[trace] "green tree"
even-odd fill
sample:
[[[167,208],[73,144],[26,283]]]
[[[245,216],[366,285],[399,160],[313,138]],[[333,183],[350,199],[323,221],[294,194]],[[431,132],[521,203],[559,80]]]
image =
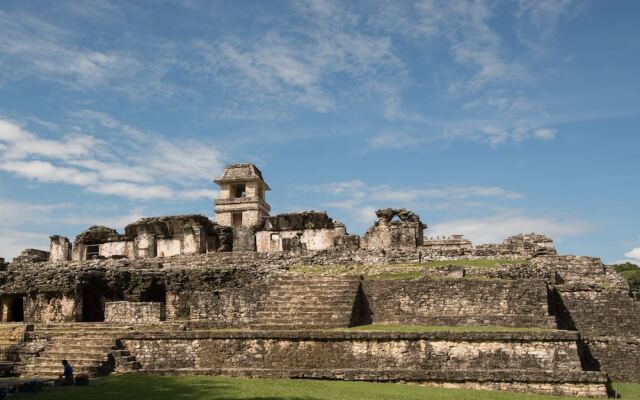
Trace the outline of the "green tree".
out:
[[[640,292],[640,268],[636,264],[628,262],[624,262],[626,263],[611,265],[615,270],[627,280],[632,291],[636,292]]]

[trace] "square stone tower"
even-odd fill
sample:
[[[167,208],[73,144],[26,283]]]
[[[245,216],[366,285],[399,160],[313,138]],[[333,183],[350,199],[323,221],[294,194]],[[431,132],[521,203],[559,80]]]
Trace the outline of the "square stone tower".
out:
[[[220,186],[220,197],[215,202],[216,222],[221,225],[232,226],[252,226],[265,217],[269,216],[270,207],[265,200],[265,192],[271,189],[263,179],[261,171],[254,164],[246,163],[244,164],[233,164],[225,167],[222,176],[213,181]]]

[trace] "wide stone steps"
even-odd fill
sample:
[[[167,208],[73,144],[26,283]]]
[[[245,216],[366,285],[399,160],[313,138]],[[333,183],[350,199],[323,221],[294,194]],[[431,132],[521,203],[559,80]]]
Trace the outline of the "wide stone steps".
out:
[[[260,329],[322,329],[332,327],[348,326],[351,318],[351,314],[359,285],[359,280],[322,279],[318,280],[303,280],[298,279],[273,282],[271,290],[266,299],[258,303],[255,328]]]
[[[135,361],[133,357],[121,350],[117,350],[119,338],[131,332],[130,328],[112,325],[75,323],[76,324],[59,324],[37,325],[31,328],[27,336],[29,340],[45,340],[44,350],[25,367],[25,375],[32,376],[55,376],[60,374],[62,370],[61,360],[67,359],[74,369],[75,374],[84,373],[91,375],[97,375],[112,371],[116,360],[123,362]]]

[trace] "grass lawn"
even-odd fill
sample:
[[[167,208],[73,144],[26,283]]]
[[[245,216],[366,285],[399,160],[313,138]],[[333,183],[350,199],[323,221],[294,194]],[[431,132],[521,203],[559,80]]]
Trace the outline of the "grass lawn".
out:
[[[566,400],[575,398],[543,396],[502,392],[431,388],[403,384],[330,381],[269,379],[254,379],[186,376],[174,377],[163,377],[130,374],[112,376],[94,380],[89,387],[47,388],[44,392],[29,394],[17,394],[11,399],[66,400],[88,399],[93,400],[171,400],[175,399],[214,400],[318,400],[322,399],[337,400],[419,400],[545,400]],[[624,399],[639,399],[640,385],[626,385],[620,387]]]
[[[309,275],[364,275],[366,279],[381,280],[406,279],[412,279],[419,278],[426,269],[443,267],[451,265],[471,267],[494,268],[501,265],[528,265],[531,261],[520,259],[463,259],[461,260],[445,260],[427,261],[422,263],[408,264],[366,265],[294,265],[289,267],[289,271]]]
[[[518,327],[481,326],[441,326],[419,325],[395,325],[391,324],[387,325],[374,325],[365,325],[348,328],[338,328],[342,330],[355,331],[368,331],[391,332],[399,332],[414,333],[447,331],[448,332],[550,332],[554,329]]]

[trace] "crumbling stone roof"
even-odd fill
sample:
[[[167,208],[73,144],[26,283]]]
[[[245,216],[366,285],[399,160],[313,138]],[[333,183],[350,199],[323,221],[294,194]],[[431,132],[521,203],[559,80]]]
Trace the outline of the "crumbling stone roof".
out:
[[[387,222],[391,222],[393,218],[397,216],[403,222],[420,222],[420,219],[418,215],[411,211],[403,208],[399,209],[389,208],[380,209],[375,212],[376,216],[381,220]]]
[[[226,166],[221,176],[213,181],[218,184],[240,181],[248,181],[257,180],[261,182],[266,186],[266,190],[270,190],[270,189],[264,180],[261,172],[254,164],[248,163],[241,164],[234,164]]]
[[[130,224],[125,227],[125,236],[132,238],[143,232],[148,233],[152,233],[169,237],[182,231],[184,227],[199,226],[204,227],[208,234],[215,234],[220,228],[207,217],[203,215],[195,214],[190,214],[186,215],[166,216],[142,218]]]
[[[261,227],[262,230],[276,231],[295,230],[332,228],[343,225],[329,217],[326,212],[310,211],[304,211],[306,212],[289,213],[281,214],[265,218]]]
[[[94,225],[89,228],[78,235],[74,240],[74,244],[97,244],[116,241],[121,241],[127,239],[120,234],[115,230],[105,226],[100,226]]]

